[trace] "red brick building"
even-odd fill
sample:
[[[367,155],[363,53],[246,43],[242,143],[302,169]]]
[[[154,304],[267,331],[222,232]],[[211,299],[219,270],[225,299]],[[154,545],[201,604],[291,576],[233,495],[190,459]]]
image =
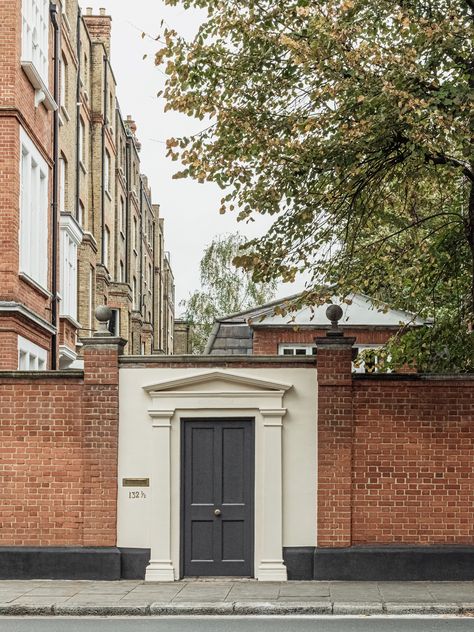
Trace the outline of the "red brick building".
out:
[[[313,307],[309,306],[282,314],[280,310],[288,310],[288,305],[299,296],[297,295],[274,301],[253,309],[220,318],[216,321],[205,352],[213,356],[224,355],[271,355],[300,356],[316,354],[315,338],[326,334],[330,326],[325,314],[327,305]],[[332,304],[341,304],[343,311],[340,327],[344,334],[355,339],[355,347],[359,352],[369,349],[375,351],[382,346],[404,325],[415,326],[423,326],[430,323],[410,313],[385,306],[384,310],[375,307],[369,298],[359,293],[349,296],[346,303],[342,303],[334,296],[332,300]],[[364,363],[354,369],[358,372],[365,372]]]
[[[50,14],[50,3],[46,0],[14,0],[1,6],[0,48],[2,80],[0,85],[0,343],[2,350],[0,357],[0,368],[45,368],[53,365],[57,347],[56,331],[57,323],[57,261],[58,253],[53,235],[58,223],[51,204],[53,198],[54,118],[57,106],[53,97],[55,68],[52,60],[55,35],[55,13]]]
[[[0,4],[0,150],[0,368],[38,370],[81,367],[83,359],[80,338],[89,336],[93,327],[95,306],[108,303],[114,310],[113,331],[127,340],[125,354],[173,353],[174,279],[164,241],[164,223],[159,214],[159,206],[153,203],[147,178],[141,172],[137,127],[130,117],[124,120],[116,99],[116,83],[110,60],[112,19],[102,8],[97,16],[89,8],[83,16],[77,0],[17,0]]]

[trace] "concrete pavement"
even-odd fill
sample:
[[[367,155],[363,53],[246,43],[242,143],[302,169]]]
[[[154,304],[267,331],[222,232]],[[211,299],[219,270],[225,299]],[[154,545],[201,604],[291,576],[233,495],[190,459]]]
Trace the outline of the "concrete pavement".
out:
[[[331,581],[297,582],[264,582],[220,579],[216,580],[195,580],[170,583],[146,583],[142,581],[120,581],[116,582],[36,580],[32,581],[0,581],[0,615],[7,616],[35,615],[50,616],[102,616],[125,615],[129,616],[168,615],[272,615],[305,614],[309,615],[452,614],[474,614],[474,582],[335,582]]]

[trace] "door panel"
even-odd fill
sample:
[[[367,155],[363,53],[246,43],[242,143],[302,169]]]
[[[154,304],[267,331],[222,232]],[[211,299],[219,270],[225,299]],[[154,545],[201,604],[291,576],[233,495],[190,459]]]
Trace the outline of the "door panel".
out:
[[[253,559],[254,447],[254,423],[250,420],[214,420],[183,420],[182,473],[183,488],[182,493],[182,518],[183,530],[182,545],[183,575],[188,576],[251,576],[253,572]]]

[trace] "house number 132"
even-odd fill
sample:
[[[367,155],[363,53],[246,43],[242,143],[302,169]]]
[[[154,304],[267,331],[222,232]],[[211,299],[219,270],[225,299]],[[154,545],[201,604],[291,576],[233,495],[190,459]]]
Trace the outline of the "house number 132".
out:
[[[146,498],[146,496],[145,492],[141,491],[129,491],[128,498],[131,499],[139,499]]]

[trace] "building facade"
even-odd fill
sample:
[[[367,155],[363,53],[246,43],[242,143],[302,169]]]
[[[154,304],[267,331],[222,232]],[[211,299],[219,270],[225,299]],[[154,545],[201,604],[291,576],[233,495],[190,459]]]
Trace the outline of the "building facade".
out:
[[[316,340],[317,356],[123,356],[124,340],[107,334],[106,325],[92,337],[83,339],[84,370],[22,372],[0,371],[0,480],[3,498],[0,504],[0,579],[137,579],[166,582],[193,576],[252,577],[259,580],[474,580],[474,420],[473,375],[355,374],[351,369],[355,340],[332,328]]]
[[[0,340],[3,350],[0,367],[6,369],[70,368],[81,364],[81,338],[91,335],[95,306],[107,303],[113,310],[112,331],[126,340],[125,354],[173,353],[173,338],[169,333],[174,313],[174,284],[169,261],[164,254],[163,221],[159,216],[159,206],[153,204],[147,178],[140,173],[140,145],[134,120],[122,116],[116,97],[116,81],[111,64],[111,18],[102,10],[95,16],[89,8],[83,16],[76,0],[64,0],[53,5],[45,0],[19,0],[2,6],[0,36],[2,59],[2,80],[0,90],[0,135],[3,150],[0,159],[0,253]]]

